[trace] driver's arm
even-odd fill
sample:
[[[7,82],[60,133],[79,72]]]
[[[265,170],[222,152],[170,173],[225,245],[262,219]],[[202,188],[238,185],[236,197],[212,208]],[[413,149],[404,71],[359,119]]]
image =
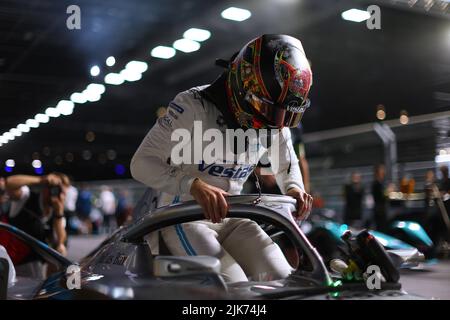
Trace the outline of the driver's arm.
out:
[[[293,188],[297,188],[301,190],[305,190],[297,156],[294,150],[292,143],[290,130],[288,128],[284,128],[279,135],[278,146],[278,151],[272,148],[276,147],[273,142],[268,154],[272,170],[275,176],[278,185],[283,194],[286,194],[289,189]]]
[[[287,128],[283,128],[279,136],[278,145],[278,150],[276,150],[277,143],[270,148],[269,157],[272,169],[275,175],[277,183],[282,193],[294,197],[297,201],[297,210],[296,215],[298,219],[306,219],[311,211],[313,198],[305,192],[304,186],[297,156],[294,150],[292,143],[290,130]]]
[[[303,182],[305,187],[305,191],[309,193],[310,193],[310,177],[309,164],[304,153],[299,155],[299,162],[301,173],[303,178]]]

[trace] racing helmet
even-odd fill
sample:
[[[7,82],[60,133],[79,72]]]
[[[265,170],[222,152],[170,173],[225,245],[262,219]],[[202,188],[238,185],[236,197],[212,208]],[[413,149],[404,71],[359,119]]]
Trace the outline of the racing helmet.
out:
[[[273,35],[265,34],[247,43],[230,62],[227,77],[227,94],[230,108],[240,126],[244,128],[253,128],[257,129],[268,128],[297,127],[300,123],[303,114],[310,104],[308,97],[309,90],[312,83],[312,72],[301,43],[298,39],[287,35]]]

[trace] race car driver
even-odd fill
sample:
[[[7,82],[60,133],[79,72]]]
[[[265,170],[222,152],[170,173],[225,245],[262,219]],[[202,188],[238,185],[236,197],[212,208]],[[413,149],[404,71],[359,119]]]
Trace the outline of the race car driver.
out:
[[[309,105],[308,94],[312,80],[312,73],[302,45],[298,39],[285,35],[262,35],[248,43],[224,65],[227,69],[210,85],[198,87],[179,93],[169,105],[166,114],[158,120],[141,143],[131,162],[131,172],[134,178],[152,188],[163,192],[158,201],[159,206],[186,200],[195,199],[204,210],[205,220],[168,227],[161,231],[163,241],[173,255],[210,255],[220,259],[222,276],[229,282],[285,278],[293,271],[280,249],[256,223],[247,219],[226,218],[228,207],[226,196],[239,194],[244,183],[258,162],[259,158],[271,148],[270,139],[261,144],[264,139],[250,139],[245,147],[248,152],[257,152],[257,156],[248,162],[231,161],[221,158],[206,162],[175,164],[171,158],[172,150],[179,141],[171,141],[182,130],[189,132],[194,140],[195,130],[194,122],[201,123],[203,132],[209,129],[216,129],[223,133],[227,129],[277,129],[279,141],[277,153],[269,153],[270,162],[278,164],[274,171],[278,185],[283,193],[297,199],[297,218],[304,219],[309,214],[313,198],[305,192],[297,157],[292,145],[289,127],[297,127],[305,110]],[[153,253],[157,253],[157,237],[153,233],[147,240]],[[209,144],[202,141],[202,146]]]

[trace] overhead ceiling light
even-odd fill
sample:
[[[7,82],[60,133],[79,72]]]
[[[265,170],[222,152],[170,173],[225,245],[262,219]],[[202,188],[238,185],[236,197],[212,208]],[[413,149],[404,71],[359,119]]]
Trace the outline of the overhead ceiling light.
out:
[[[148,64],[146,62],[133,60],[133,61],[128,62],[126,66],[125,67],[126,70],[129,70],[133,72],[140,73],[146,72],[148,68]]]
[[[66,100],[62,100],[60,101],[59,101],[56,107],[57,110],[63,115],[71,115],[73,112],[74,107],[74,103],[72,101]]]
[[[6,144],[8,141],[9,140],[2,135],[0,135],[0,144]]]
[[[15,136],[9,132],[5,132],[3,135],[3,136],[6,140],[11,141],[15,139]]]
[[[116,73],[110,73],[106,75],[104,79],[105,83],[113,85],[119,85],[123,83],[124,81],[123,77],[120,74]]]
[[[34,119],[40,123],[48,123],[49,121],[49,116],[45,114],[37,114]]]
[[[67,116],[72,114],[73,112],[73,108],[65,107],[60,109],[61,115],[63,115]]]
[[[42,162],[40,160],[36,159],[32,161],[32,167],[38,169],[36,168],[41,168],[42,166]]]
[[[176,53],[176,51],[174,48],[165,46],[158,46],[154,48],[153,48],[151,52],[151,56],[158,58],[164,59],[168,59],[174,57]]]
[[[120,73],[120,74],[124,80],[131,82],[140,80],[142,78],[142,74],[138,72],[134,72],[129,69],[123,69]]]
[[[221,16],[225,19],[241,22],[251,17],[251,12],[248,10],[235,7],[230,7],[221,12]]]
[[[113,56],[109,56],[106,60],[106,65],[110,67],[111,67],[112,65],[113,67],[116,62],[115,58]]]
[[[13,159],[9,159],[5,161],[5,165],[8,167],[15,167],[15,161]]]
[[[104,93],[106,89],[104,85],[102,84],[94,83],[92,83],[88,85],[85,90],[88,92],[97,93],[95,94],[100,94],[100,95]]]
[[[30,131],[30,127],[24,124],[19,124],[17,127],[17,129],[23,132],[24,133],[26,133]]]
[[[83,94],[86,97],[87,101],[91,102],[95,102],[100,100],[101,99],[101,95],[94,92],[90,92],[84,91]]]
[[[39,122],[33,119],[28,119],[25,124],[31,128],[38,128],[40,124],[39,123]]]
[[[84,97],[84,98],[88,100],[86,101],[95,102],[101,99],[101,94],[103,94],[106,90],[104,84],[90,83],[82,93]]]
[[[191,28],[184,32],[183,36],[184,38],[200,42],[204,41],[210,38],[211,34],[211,32],[207,30],[195,28]]]
[[[55,108],[51,107],[46,109],[45,114],[49,116],[50,117],[59,117],[61,115],[60,111]]]
[[[356,22],[361,22],[366,20],[370,18],[370,13],[367,11],[357,9],[353,8],[353,9],[348,10],[341,13],[341,17],[345,20]]]
[[[192,40],[186,39],[178,39],[180,40],[176,40],[173,44],[173,47],[178,50],[183,52],[188,53],[196,51],[200,49],[200,43],[197,42]]]
[[[16,128],[11,128],[9,132],[16,137],[18,137],[22,135],[22,132]]]
[[[70,100],[75,103],[82,104],[86,103],[87,101],[86,97],[81,93],[77,92],[75,92],[70,96]]]
[[[100,73],[100,68],[96,65],[92,67],[91,66],[90,72],[91,76],[94,76],[95,77],[99,75]]]

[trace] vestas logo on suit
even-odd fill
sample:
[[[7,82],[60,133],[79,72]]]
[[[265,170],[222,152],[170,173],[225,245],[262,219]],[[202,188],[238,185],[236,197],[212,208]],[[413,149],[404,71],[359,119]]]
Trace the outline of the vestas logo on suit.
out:
[[[198,165],[198,170],[202,172],[206,172],[207,171],[210,175],[218,177],[223,177],[233,179],[243,179],[249,176],[254,169],[254,165],[244,165],[237,168],[232,168],[217,164],[212,164],[206,165],[204,161]]]
[[[234,179],[240,179],[248,176],[251,170],[242,168],[239,173],[235,169],[229,168],[229,163],[237,163],[243,165],[251,166],[261,160],[261,152],[266,151],[260,147],[267,148],[268,159],[274,172],[277,172],[279,167],[280,152],[279,147],[284,141],[282,132],[278,129],[261,129],[257,130],[253,129],[227,129],[223,132],[216,128],[210,128],[203,130],[202,120],[194,120],[192,128],[176,128],[172,130],[170,141],[173,145],[170,156],[173,165],[190,164],[200,165],[199,170],[203,172],[207,170],[209,174],[222,177],[228,177]],[[160,123],[161,127],[166,129],[177,121],[169,119],[173,121],[167,124],[164,118]],[[217,159],[222,160],[224,164],[228,164],[228,167],[216,164]],[[210,166],[204,166],[203,162],[210,164]]]

